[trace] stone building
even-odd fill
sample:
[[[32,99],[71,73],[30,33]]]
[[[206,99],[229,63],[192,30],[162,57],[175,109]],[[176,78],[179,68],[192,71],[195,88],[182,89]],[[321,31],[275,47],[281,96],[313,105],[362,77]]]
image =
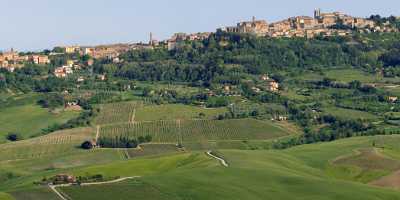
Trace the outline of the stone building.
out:
[[[256,34],[254,35],[261,36],[265,36],[267,35],[269,31],[269,27],[268,23],[264,20],[256,20],[254,16],[252,20],[253,21],[246,21],[238,23],[236,26],[224,27],[223,27],[217,30],[224,32],[243,33]]]
[[[32,63],[37,64],[49,64],[50,62],[50,58],[49,60],[48,56],[44,55],[32,55],[28,57],[30,58],[29,59]]]
[[[341,29],[335,29],[331,26],[338,25],[344,25],[350,28],[360,28],[358,29],[372,28],[375,26],[373,21],[362,18],[353,17],[340,12],[322,13],[320,9],[316,9],[314,12],[314,17],[304,16],[299,16],[268,24],[266,21],[253,19],[253,21],[238,23],[236,26],[219,28],[219,31],[238,33],[250,33],[258,36],[281,37],[304,37],[311,38],[321,34],[325,36],[342,35],[346,35],[351,33],[351,30]]]
[[[65,46],[67,47],[63,47],[64,52],[68,54],[73,53],[79,52],[80,51],[80,47],[78,46]]]

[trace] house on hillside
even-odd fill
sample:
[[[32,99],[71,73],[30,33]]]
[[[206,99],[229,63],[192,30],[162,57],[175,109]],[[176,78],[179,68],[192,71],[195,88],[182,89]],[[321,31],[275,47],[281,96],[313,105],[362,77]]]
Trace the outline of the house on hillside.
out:
[[[61,184],[76,183],[77,181],[75,177],[71,175],[65,174],[59,174],[55,176],[53,182],[54,185]]]
[[[63,78],[67,77],[68,74],[72,74],[73,72],[72,67],[68,66],[64,66],[60,67],[57,67],[54,71],[54,75],[58,78]]]
[[[388,99],[389,101],[393,103],[397,102],[398,98],[398,97],[393,96],[389,96]]]
[[[43,65],[44,64],[49,64],[50,62],[50,58],[49,60],[48,56],[44,55],[32,55],[28,57],[30,58],[29,59],[32,63],[37,64]]]
[[[275,92],[279,91],[279,83],[274,80],[271,79],[267,81],[267,90],[272,91],[270,92]]]

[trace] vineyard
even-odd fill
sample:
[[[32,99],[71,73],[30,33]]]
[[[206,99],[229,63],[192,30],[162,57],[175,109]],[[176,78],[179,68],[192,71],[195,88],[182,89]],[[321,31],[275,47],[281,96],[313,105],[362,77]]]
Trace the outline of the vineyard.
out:
[[[291,134],[291,132],[279,126],[272,122],[268,122],[251,119],[240,119],[238,120],[223,120],[219,121],[215,120],[187,120],[163,121],[141,122],[111,125],[104,126],[100,128],[100,135],[103,137],[113,137],[117,136],[121,137],[134,138],[141,136],[151,135],[153,139],[153,143],[180,143],[200,141],[233,140],[255,140],[259,139],[264,140],[283,136]]]
[[[78,129],[74,129],[62,131],[55,132],[51,134],[33,139],[25,140],[13,143],[9,143],[0,145],[0,162],[2,161],[22,159],[31,159],[44,157],[48,156],[59,155],[64,155],[72,152],[79,151],[78,146],[85,140],[93,138],[93,130],[90,128],[80,128]]]
[[[99,125],[104,124],[123,123],[130,122],[134,122],[135,112],[137,108],[142,106],[142,102],[127,102],[125,103],[120,103],[104,104],[99,107],[100,111],[99,115],[95,118],[95,123]]]
[[[169,104],[165,105],[153,105],[141,107],[136,110],[136,118],[135,116],[136,121],[149,121],[164,120],[187,119],[215,119],[218,115],[228,113],[228,108],[211,108],[207,109],[202,107],[196,106],[192,106],[180,104]]]

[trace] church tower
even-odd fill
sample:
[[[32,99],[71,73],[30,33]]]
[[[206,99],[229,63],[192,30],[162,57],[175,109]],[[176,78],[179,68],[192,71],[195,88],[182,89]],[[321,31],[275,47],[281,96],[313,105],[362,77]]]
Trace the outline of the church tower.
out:
[[[317,8],[319,9],[315,9],[314,12],[314,17],[315,19],[319,19],[321,16],[321,9]]]
[[[152,32],[150,32],[149,39],[149,45],[153,45],[153,36]]]

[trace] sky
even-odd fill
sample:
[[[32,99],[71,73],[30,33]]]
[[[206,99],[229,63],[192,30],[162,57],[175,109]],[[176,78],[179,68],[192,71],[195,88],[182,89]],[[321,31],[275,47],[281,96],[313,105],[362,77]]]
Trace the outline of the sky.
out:
[[[21,51],[36,51],[46,49],[51,49],[55,46],[72,45],[92,45],[118,43],[148,42],[149,38],[149,33],[152,32],[155,38],[161,40],[169,38],[173,33],[180,32],[190,33],[212,31],[219,27],[233,25],[240,21],[251,20],[252,16],[272,22],[293,16],[302,15],[312,16],[314,8],[321,8],[323,12],[342,11],[353,16],[366,17],[372,14],[379,14],[383,16],[395,15],[400,17],[400,0],[240,0],[124,0],[0,0],[0,25],[0,50],[7,50],[11,48]]]

